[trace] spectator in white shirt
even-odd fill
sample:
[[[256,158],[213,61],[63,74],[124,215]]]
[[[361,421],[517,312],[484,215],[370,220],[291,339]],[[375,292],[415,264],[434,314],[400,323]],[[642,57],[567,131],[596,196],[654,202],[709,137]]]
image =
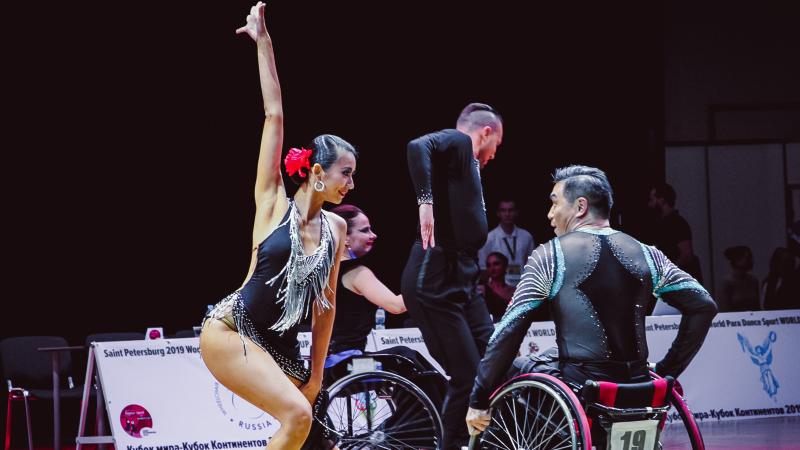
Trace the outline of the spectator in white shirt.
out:
[[[514,200],[501,200],[498,205],[497,216],[500,222],[496,228],[489,232],[486,243],[479,251],[478,258],[482,270],[486,270],[486,259],[491,252],[498,252],[506,256],[509,262],[505,280],[508,285],[514,286],[518,284],[522,269],[534,248],[534,240],[531,233],[515,225],[517,214]]]

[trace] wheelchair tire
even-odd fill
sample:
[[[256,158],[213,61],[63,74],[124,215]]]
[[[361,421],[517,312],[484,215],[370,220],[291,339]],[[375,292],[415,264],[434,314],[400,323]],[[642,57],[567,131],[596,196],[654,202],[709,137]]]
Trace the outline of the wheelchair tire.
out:
[[[670,402],[679,414],[684,425],[693,450],[703,450],[705,449],[702,435],[691,411],[681,395],[673,387],[672,397]]]
[[[332,433],[339,449],[437,449],[442,440],[442,424],[438,412],[429,398],[421,389],[402,376],[387,371],[372,371],[352,374],[342,378],[333,384],[329,389],[330,400],[327,411],[327,427]]]
[[[684,399],[682,393],[682,389],[679,382],[676,380],[673,386],[670,404],[678,413],[684,426],[693,450],[705,450],[704,441],[702,435],[691,411]],[[661,377],[651,370],[650,374],[652,378],[657,379]]]
[[[560,449],[587,450],[592,449],[590,427],[579,401],[573,392],[563,382],[549,375],[533,373],[520,376],[511,380],[498,390],[491,400],[492,415],[490,424],[483,433],[473,436],[470,441],[470,450],[497,449]]]

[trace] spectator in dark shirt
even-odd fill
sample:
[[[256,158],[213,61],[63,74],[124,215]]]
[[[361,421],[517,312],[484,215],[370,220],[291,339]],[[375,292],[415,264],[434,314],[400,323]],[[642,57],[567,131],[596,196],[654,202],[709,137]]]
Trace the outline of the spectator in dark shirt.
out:
[[[655,225],[653,244],[680,268],[685,271],[702,284],[703,280],[699,260],[693,252],[691,228],[688,223],[679,213],[675,206],[677,197],[674,188],[665,182],[656,185],[651,189],[648,206],[657,212],[659,216]]]

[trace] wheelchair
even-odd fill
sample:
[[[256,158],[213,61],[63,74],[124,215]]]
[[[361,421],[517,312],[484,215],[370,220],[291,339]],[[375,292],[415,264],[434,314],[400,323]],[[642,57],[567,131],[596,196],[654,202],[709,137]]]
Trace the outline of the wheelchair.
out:
[[[443,375],[419,357],[415,359],[413,350],[396,352],[386,351],[348,357],[327,370],[326,379],[335,379],[328,389],[329,399],[325,426],[339,449],[437,449],[442,439],[442,425],[439,413],[447,382]]]
[[[671,406],[676,409],[685,426],[692,448],[696,450],[704,450],[702,436],[691,412],[683,399],[680,384],[670,377],[661,378],[651,371],[651,382],[621,384],[588,380],[583,386],[567,383],[548,374],[530,373],[518,376],[506,382],[491,395],[491,422],[484,432],[471,437],[469,449],[560,449],[589,450],[593,448],[615,450],[657,450],[661,448],[659,438]]]

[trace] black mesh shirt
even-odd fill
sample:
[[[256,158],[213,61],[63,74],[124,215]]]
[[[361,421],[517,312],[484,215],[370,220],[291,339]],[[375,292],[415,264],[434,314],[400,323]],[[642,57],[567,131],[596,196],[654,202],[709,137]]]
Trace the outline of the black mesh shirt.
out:
[[[677,376],[686,368],[701,346],[717,310],[714,301],[696,280],[678,268],[659,250],[611,228],[593,228],[585,227],[551,240],[535,249],[529,258],[512,301],[496,328],[480,366],[471,398],[471,406],[480,409],[488,408],[490,394],[503,380],[532,321],[532,312],[544,302],[549,302],[556,329],[559,364],[579,363],[596,364],[643,362],[649,358],[644,326],[647,309],[654,298],[660,298],[682,312],[682,317],[678,334],[667,354],[656,366],[658,374]]]

